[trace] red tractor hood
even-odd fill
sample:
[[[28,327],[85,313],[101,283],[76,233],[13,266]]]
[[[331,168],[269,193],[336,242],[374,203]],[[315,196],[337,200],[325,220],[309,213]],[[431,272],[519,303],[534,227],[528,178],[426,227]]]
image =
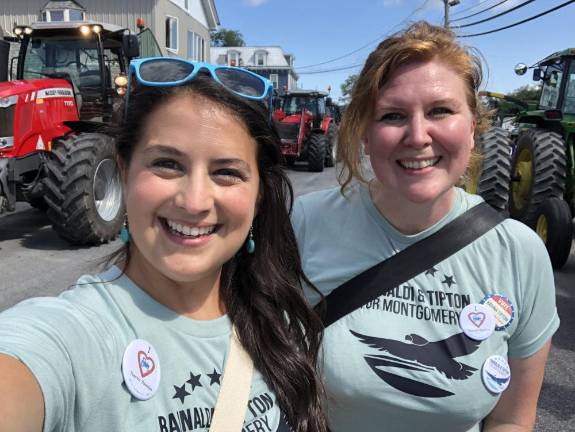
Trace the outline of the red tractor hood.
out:
[[[47,79],[27,80],[18,80],[14,81],[0,82],[0,98],[3,98],[15,95],[26,94],[49,88],[66,88],[71,89],[72,87],[70,83],[63,79],[45,78]]]

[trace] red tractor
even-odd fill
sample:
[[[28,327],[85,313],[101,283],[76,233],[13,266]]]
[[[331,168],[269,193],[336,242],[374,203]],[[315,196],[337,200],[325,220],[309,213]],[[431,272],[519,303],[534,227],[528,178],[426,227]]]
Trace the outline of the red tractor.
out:
[[[121,107],[127,83],[126,74],[130,59],[140,55],[139,41],[142,35],[130,35],[128,30],[114,25],[86,21],[82,22],[45,22],[14,28],[20,45],[16,72],[10,62],[13,81],[0,82],[0,213],[15,210],[16,201],[26,201],[34,207],[45,210],[55,230],[65,239],[75,244],[98,244],[110,241],[117,236],[123,222],[124,212],[120,178],[116,163],[114,140],[111,130],[120,123],[122,115]],[[6,54],[0,62],[0,69],[9,67]],[[146,30],[148,41],[152,35]]]
[[[281,150],[288,165],[293,165],[297,160],[307,161],[309,171],[320,172],[326,167],[332,167],[334,163],[334,154],[337,135],[337,127],[331,112],[332,102],[327,93],[313,90],[296,90],[285,93],[281,98],[280,107],[274,111],[273,116],[274,122],[281,139]]]

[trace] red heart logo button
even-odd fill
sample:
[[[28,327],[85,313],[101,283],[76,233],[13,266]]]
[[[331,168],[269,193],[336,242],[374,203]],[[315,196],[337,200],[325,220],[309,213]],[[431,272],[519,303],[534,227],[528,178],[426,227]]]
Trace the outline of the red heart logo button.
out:
[[[144,351],[138,351],[138,364],[140,373],[142,378],[144,378],[152,374],[155,369],[155,363],[152,357],[148,356]]]
[[[472,324],[476,326],[479,329],[484,322],[486,318],[485,314],[482,312],[471,312],[467,315]]]

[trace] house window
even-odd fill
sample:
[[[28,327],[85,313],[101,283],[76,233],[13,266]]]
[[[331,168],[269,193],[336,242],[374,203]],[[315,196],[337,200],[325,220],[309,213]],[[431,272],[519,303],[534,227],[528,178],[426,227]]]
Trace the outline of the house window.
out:
[[[69,20],[72,21],[83,21],[84,19],[84,15],[82,11],[74,10],[70,10],[69,13]]]
[[[166,48],[172,51],[177,52],[178,48],[178,22],[177,18],[171,17],[167,17],[165,22],[165,26]]]
[[[276,89],[278,88],[279,82],[278,74],[270,74],[269,78],[270,80],[273,84],[273,88]]]
[[[58,21],[59,22],[64,21],[64,10],[51,10],[49,11],[50,19],[49,21],[52,22]]]
[[[237,52],[231,51],[233,52],[228,52],[228,65],[231,66],[239,66],[239,53]]]
[[[188,58],[195,61],[204,61],[205,58],[204,53],[204,41],[202,37],[196,33],[188,30]]]
[[[256,65],[259,66],[264,66],[265,64],[265,52],[257,52],[256,55]]]

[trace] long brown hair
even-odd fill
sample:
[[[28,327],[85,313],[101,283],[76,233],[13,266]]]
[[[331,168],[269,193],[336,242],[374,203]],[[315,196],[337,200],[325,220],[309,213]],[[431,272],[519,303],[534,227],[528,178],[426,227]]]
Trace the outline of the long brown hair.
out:
[[[246,100],[229,92],[209,77],[199,76],[184,86],[167,88],[155,87],[140,87],[130,96],[128,115],[117,142],[118,157],[124,166],[129,166],[134,148],[140,140],[146,122],[152,112],[173,98],[190,93],[216,104],[243,123],[257,144],[257,160],[260,179],[260,197],[257,214],[253,222],[253,233],[257,246],[251,255],[242,247],[222,269],[221,293],[229,318],[237,330],[240,341],[269,386],[275,392],[280,407],[295,432],[325,432],[326,425],[322,409],[322,386],[316,372],[318,352],[321,343],[322,325],[316,314],[310,310],[304,297],[301,281],[309,282],[303,273],[294,233],[291,226],[289,215],[293,202],[293,191],[289,180],[282,168],[278,135],[270,124],[268,112],[262,104]],[[115,256],[125,268],[130,256],[129,243]]]

